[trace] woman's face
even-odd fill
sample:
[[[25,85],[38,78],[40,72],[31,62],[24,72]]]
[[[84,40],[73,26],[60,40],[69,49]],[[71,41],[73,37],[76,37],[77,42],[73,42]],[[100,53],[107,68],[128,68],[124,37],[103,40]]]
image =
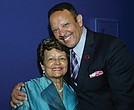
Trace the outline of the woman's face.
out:
[[[49,50],[45,50],[44,53],[44,57],[45,57],[44,61],[44,65],[42,65],[44,68],[46,76],[50,78],[51,79],[55,78],[57,79],[62,77],[66,74],[68,67],[68,62],[66,54],[64,51],[62,51],[55,49],[50,49],[52,50],[47,51]]]

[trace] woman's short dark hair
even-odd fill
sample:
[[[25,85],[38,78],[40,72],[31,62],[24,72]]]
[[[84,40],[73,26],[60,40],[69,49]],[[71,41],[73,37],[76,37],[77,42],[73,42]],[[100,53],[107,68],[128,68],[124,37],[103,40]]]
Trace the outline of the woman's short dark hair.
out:
[[[69,58],[69,49],[65,46],[59,43],[56,39],[52,38],[47,38],[49,39],[43,39],[41,43],[39,45],[37,50],[38,62],[41,62],[43,65],[44,59],[45,55],[44,57],[44,52],[45,50],[49,50],[54,49],[54,48],[58,50],[63,51],[66,53],[67,57],[68,60]]]

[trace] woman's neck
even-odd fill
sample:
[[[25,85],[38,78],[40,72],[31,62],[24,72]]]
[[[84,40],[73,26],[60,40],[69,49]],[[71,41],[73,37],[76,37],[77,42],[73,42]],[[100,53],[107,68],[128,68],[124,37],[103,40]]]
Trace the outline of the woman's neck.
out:
[[[58,91],[59,90],[63,88],[63,79],[56,79],[52,80],[54,84]]]
[[[57,79],[53,80],[53,82],[56,88],[61,99],[62,99],[63,93],[63,79]]]

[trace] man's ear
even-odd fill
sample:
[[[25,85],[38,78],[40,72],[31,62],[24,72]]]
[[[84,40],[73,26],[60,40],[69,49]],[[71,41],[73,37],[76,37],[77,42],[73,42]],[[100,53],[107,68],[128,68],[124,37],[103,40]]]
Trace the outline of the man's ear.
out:
[[[78,14],[76,19],[80,26],[80,27],[83,26],[82,15],[80,14]]]

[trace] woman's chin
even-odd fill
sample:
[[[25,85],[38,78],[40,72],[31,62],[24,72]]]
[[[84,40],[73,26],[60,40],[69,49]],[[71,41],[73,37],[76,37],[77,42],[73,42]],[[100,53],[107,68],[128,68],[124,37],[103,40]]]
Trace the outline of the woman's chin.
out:
[[[53,77],[53,78],[58,79],[60,79],[64,77],[60,75],[56,75],[54,76]]]

